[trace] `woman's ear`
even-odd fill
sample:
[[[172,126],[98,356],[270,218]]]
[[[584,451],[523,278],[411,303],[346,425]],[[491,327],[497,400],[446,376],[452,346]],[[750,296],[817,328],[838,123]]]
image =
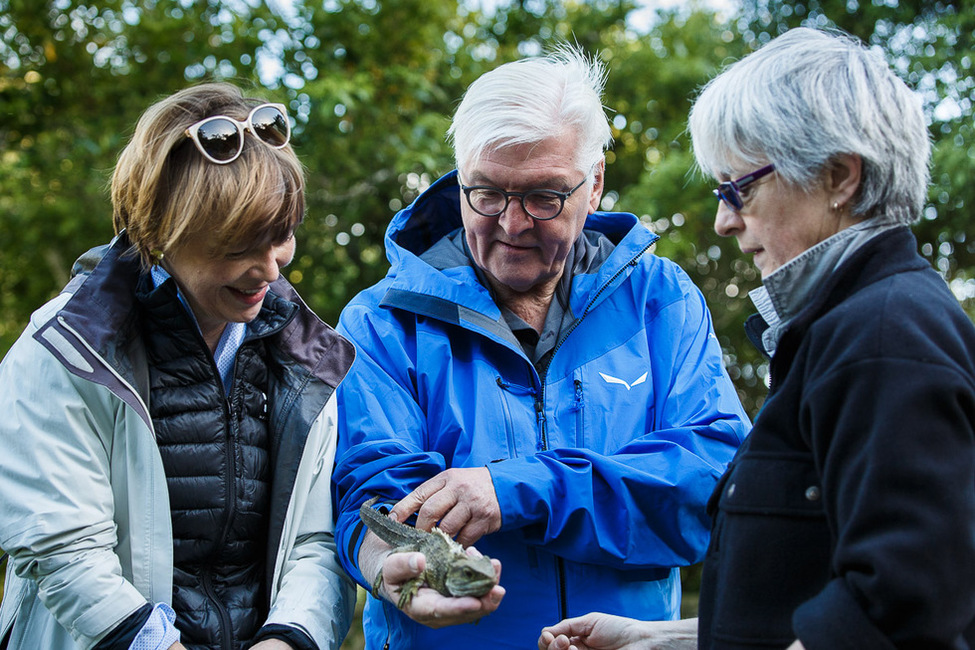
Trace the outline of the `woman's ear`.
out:
[[[841,154],[834,159],[830,165],[826,181],[826,188],[830,196],[830,205],[840,207],[847,206],[855,196],[860,187],[862,170],[862,158],[856,154]]]

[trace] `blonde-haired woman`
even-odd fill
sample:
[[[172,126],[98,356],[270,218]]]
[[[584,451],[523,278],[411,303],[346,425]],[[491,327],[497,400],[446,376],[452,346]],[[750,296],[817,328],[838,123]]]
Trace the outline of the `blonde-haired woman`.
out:
[[[65,291],[34,314],[31,323],[0,365],[0,447],[5,450],[0,482],[0,546],[10,554],[0,621],[0,647],[11,649],[148,648],[299,650],[338,648],[350,624],[354,587],[336,563],[329,490],[334,444],[335,389],[352,363],[354,348],[311,313],[279,272],[294,257],[296,229],[304,217],[303,170],[289,144],[291,126],[284,106],[244,97],[230,84],[204,84],[171,95],[147,109],[119,160],[111,183],[116,235],[112,243],[82,256]]]

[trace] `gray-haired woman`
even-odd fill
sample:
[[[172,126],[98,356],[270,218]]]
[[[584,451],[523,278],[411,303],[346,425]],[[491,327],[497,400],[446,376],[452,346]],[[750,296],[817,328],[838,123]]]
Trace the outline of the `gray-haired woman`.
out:
[[[716,232],[733,237],[761,270],[763,286],[751,293],[759,312],[746,324],[750,337],[770,358],[771,390],[751,433],[711,497],[712,539],[704,570],[697,634],[693,622],[655,624],[591,614],[543,630],[540,649],[693,647],[710,648],[969,648],[975,641],[975,330],[944,282],[917,253],[909,225],[919,218],[926,191],[930,146],[919,100],[880,58],[845,35],[796,28],[719,74],[702,92],[691,113],[690,129],[699,166],[719,181]]]

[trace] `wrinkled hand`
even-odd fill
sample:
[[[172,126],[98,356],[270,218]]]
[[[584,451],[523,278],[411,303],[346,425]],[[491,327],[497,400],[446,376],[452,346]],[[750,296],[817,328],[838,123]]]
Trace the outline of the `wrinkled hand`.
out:
[[[650,622],[600,613],[591,613],[580,617],[566,619],[555,625],[544,628],[538,640],[538,650],[697,650],[697,619],[687,619],[679,621],[658,621]]]
[[[479,598],[467,596],[463,597],[447,597],[428,587],[421,587],[406,606],[401,611],[415,621],[435,629],[465,623],[473,622],[495,611],[499,605],[505,593],[504,588],[496,584],[487,594]],[[419,576],[425,568],[427,558],[420,552],[400,552],[388,554],[383,562],[383,582],[380,590],[386,598],[394,603],[398,602],[401,592],[408,581]],[[500,580],[501,565],[498,560],[491,561]],[[467,552],[472,555],[479,555],[475,549],[468,547]]]
[[[470,546],[485,535],[499,530],[501,525],[501,512],[489,470],[485,467],[473,468],[454,468],[443,471],[419,486],[395,505],[390,514],[401,523],[417,512],[416,528],[429,531],[435,524],[464,546]]]

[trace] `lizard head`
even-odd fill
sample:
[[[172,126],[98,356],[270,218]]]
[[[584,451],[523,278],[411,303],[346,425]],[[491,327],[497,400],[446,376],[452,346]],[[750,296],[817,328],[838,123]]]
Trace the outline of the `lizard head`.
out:
[[[470,596],[479,597],[485,595],[497,582],[497,575],[489,557],[464,555],[453,560],[448,570],[445,585],[451,597]]]

